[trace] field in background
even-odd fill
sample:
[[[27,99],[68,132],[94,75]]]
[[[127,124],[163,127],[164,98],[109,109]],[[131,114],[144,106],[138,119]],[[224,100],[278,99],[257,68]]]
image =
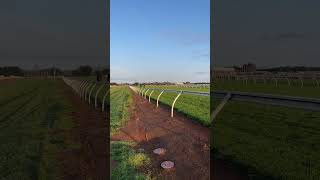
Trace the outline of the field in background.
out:
[[[76,146],[66,137],[53,132],[58,131],[69,130],[72,126],[70,118],[67,114],[72,110],[62,93],[61,86],[63,82],[59,80],[44,80],[18,79],[16,80],[0,81],[0,131],[1,129],[0,138],[0,179],[28,179],[32,180],[37,179],[56,179],[61,177],[61,173],[57,168],[56,153],[70,146]]]
[[[192,86],[188,87],[173,85],[148,85],[144,87],[148,88],[152,88],[167,89],[179,90],[194,91],[206,92],[210,92],[210,87],[209,85],[205,87],[199,86]]]
[[[247,85],[242,81],[237,81],[233,80],[229,81],[227,80],[223,81],[221,80],[213,83],[211,86],[212,91],[216,90],[235,91],[249,92],[274,94],[292,96],[311,97],[320,98],[320,87],[318,88],[312,81],[310,82],[305,82],[303,87],[300,86],[302,85],[298,82],[294,82],[296,83],[291,82],[291,86],[288,85],[286,81],[280,81],[277,87],[274,82],[269,82],[265,84],[262,82],[254,83],[249,81]]]
[[[208,96],[199,96],[187,94],[182,94],[177,101],[175,105],[175,111],[179,112],[185,115],[193,120],[198,122],[206,126],[210,126],[211,122],[210,121],[210,97]],[[163,89],[182,90],[195,91],[206,92],[210,92],[209,88],[189,88],[173,86],[146,86],[146,88],[155,88],[165,90]],[[170,92],[164,92],[161,96],[159,100],[160,103],[166,106],[171,107],[174,100],[178,93]],[[156,101],[158,96],[162,92],[157,90],[152,93],[151,98],[154,101]],[[148,97],[150,94],[150,90],[147,95]]]
[[[139,153],[136,148],[136,144],[134,142],[116,141],[111,141],[110,149],[111,161],[111,179],[150,179],[149,175],[140,172],[139,169],[146,164],[150,163],[150,160],[145,153]],[[110,92],[110,125],[111,135],[117,133],[120,128],[129,120],[130,116],[130,108],[133,100],[132,93],[128,86],[120,86],[118,87],[111,87]]]
[[[314,142],[320,142],[320,112],[299,109],[245,102],[237,102],[231,100],[220,113],[214,123],[212,130],[213,135],[212,142],[214,154],[214,158],[221,158],[248,169],[251,179],[294,179],[298,180],[311,179],[317,179],[320,175],[320,157],[319,153],[320,145]],[[320,89],[310,83],[301,88],[298,84],[289,86],[284,82],[276,87],[273,83],[264,84],[260,82],[256,84],[252,83],[244,84],[240,81],[220,81],[212,86],[212,90],[237,91],[277,94],[282,95],[309,97],[320,97]],[[213,99],[213,106],[215,107],[222,101]]]

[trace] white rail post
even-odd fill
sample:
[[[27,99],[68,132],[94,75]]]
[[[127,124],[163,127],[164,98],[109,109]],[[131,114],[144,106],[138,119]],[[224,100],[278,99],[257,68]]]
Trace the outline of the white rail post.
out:
[[[147,89],[147,91],[145,93],[144,97],[146,100],[147,94],[147,92],[151,89]]]
[[[181,95],[183,91],[180,91],[180,92],[176,97],[173,102],[171,110],[171,117],[173,117],[173,114],[174,106],[177,100]]]
[[[104,86],[104,85],[103,83],[97,91],[95,97],[95,108],[97,108],[97,98],[99,93]]]
[[[159,107],[159,101],[160,97],[163,93],[164,92],[163,89],[159,95],[158,94],[157,101],[157,107]]]
[[[87,94],[89,90],[92,85],[89,81],[89,85],[86,87],[84,96],[85,100],[86,102],[87,100]]]
[[[86,102],[87,100],[87,93],[90,88],[92,85],[93,84],[88,83],[90,84],[86,87],[84,96],[85,100]]]
[[[80,89],[83,82],[82,81],[78,82],[77,83],[74,79],[73,81],[77,84],[76,87],[77,85],[76,92],[79,96]]]
[[[82,88],[81,93],[81,98],[85,97],[84,96],[84,93],[86,88],[89,84],[90,83],[85,82],[85,84]]]
[[[143,89],[142,93],[141,94],[143,97],[144,91],[147,89]]]
[[[80,88],[79,96],[82,98],[83,90],[86,85],[86,82],[84,80],[83,83]]]
[[[278,82],[276,78],[272,78],[276,81],[275,82],[276,87],[278,87]]]
[[[84,81],[79,81],[81,82],[77,81],[78,86],[77,91],[77,93],[80,97],[81,93],[81,89],[84,84]]]
[[[302,78],[300,79],[301,83],[301,87],[302,89],[304,85],[303,80]]]
[[[82,93],[81,95],[82,91],[82,90],[86,84],[86,81],[81,81],[79,91],[78,93],[81,98]]]
[[[105,100],[110,90],[111,89],[108,89],[105,94],[103,98],[102,105],[102,110],[104,113],[105,101]]]
[[[89,95],[89,105],[91,102],[91,96],[92,92],[96,85],[96,82],[91,89]]]
[[[223,101],[218,105],[212,113],[211,116],[211,122],[213,122],[216,118],[219,113],[230,99],[231,99],[232,95],[231,97],[231,93],[229,93],[225,96],[227,97],[224,97]]]
[[[139,95],[141,95],[144,89],[142,86],[139,90]]]
[[[80,82],[78,86],[78,90],[77,91],[78,95],[81,95],[81,91],[82,87],[83,86],[85,81],[80,81]]]
[[[155,90],[152,90],[149,96],[149,102],[151,102],[151,97],[154,91]]]

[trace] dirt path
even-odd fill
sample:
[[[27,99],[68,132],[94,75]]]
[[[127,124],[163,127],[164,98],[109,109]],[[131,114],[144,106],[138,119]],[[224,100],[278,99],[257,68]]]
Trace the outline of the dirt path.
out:
[[[64,178],[66,180],[105,180],[109,179],[109,135],[108,128],[106,118],[109,116],[100,112],[87,104],[84,100],[79,98],[68,86],[65,85],[61,87],[65,90],[66,97],[71,103],[75,110],[72,114],[72,118],[76,126],[71,133],[74,138],[74,141],[78,142],[82,147],[78,150],[66,151],[61,153],[58,158],[61,162],[63,166]]]
[[[125,127],[122,128],[119,133],[113,136],[111,140],[132,140],[137,142],[150,156],[152,159],[151,171],[160,179],[181,179],[185,180],[189,179],[206,180],[210,179],[210,153],[208,145],[210,132],[209,129],[191,121],[183,116],[176,113],[174,118],[170,118],[170,111],[167,109],[162,107],[156,108],[155,104],[150,104],[149,102],[138,95],[134,94],[134,107],[131,114],[132,116]],[[166,171],[161,169],[160,165],[164,160],[169,160],[175,162],[175,169],[171,171]],[[153,150],[161,147],[167,150],[166,154],[160,156],[152,154]]]

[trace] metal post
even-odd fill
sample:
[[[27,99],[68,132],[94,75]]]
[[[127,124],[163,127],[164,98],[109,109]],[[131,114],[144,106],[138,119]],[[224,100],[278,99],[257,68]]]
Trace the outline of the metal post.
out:
[[[171,110],[171,117],[173,117],[173,114],[174,106],[177,100],[181,95],[183,91],[181,91],[177,96],[173,102]]]
[[[162,92],[158,95],[157,100],[157,108],[159,105],[159,101],[160,97],[163,93],[165,91],[160,91]]]
[[[96,85],[96,82],[91,89],[89,95],[89,105],[91,102],[91,96],[92,92]]]
[[[102,111],[104,111],[105,104],[105,100],[110,90],[111,89],[108,89],[105,94],[103,98],[102,105]]]
[[[154,90],[152,90],[149,96],[149,102],[151,102],[151,95],[153,94]]]
[[[95,97],[95,108],[97,108],[97,98],[99,93],[104,86],[104,84],[102,84],[102,85],[97,91]]]

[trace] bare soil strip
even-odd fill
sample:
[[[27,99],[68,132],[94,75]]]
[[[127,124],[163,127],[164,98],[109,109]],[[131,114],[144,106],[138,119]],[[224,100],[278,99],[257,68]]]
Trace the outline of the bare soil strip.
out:
[[[170,118],[170,111],[166,108],[161,107],[157,108],[154,104],[150,104],[149,102],[138,95],[134,94],[134,101],[130,119],[126,125],[116,134],[111,139],[115,141],[133,141],[137,142],[139,147],[144,149],[147,154],[149,154],[152,159],[152,163],[150,169],[157,178],[162,179],[189,179],[206,180],[210,179],[210,159],[209,140],[210,132],[209,128],[204,127],[177,113],[176,112],[174,118]],[[160,165],[160,163],[167,160],[175,162],[175,168],[172,170],[163,170]],[[167,150],[165,154],[160,156],[153,154],[153,150],[161,147]]]
[[[104,180],[109,179],[109,139],[109,133],[106,119],[109,115],[100,112],[87,104],[84,100],[79,98],[76,94],[74,94],[70,88],[65,85],[63,88],[65,89],[66,98],[70,101],[73,107],[75,107],[75,112],[72,112],[72,118],[74,122],[75,126],[71,133],[74,138],[74,141],[78,142],[81,146],[80,150],[76,150],[66,151],[61,153],[58,158],[62,163],[64,175],[64,179],[69,180],[86,180],[90,179],[95,180]]]

